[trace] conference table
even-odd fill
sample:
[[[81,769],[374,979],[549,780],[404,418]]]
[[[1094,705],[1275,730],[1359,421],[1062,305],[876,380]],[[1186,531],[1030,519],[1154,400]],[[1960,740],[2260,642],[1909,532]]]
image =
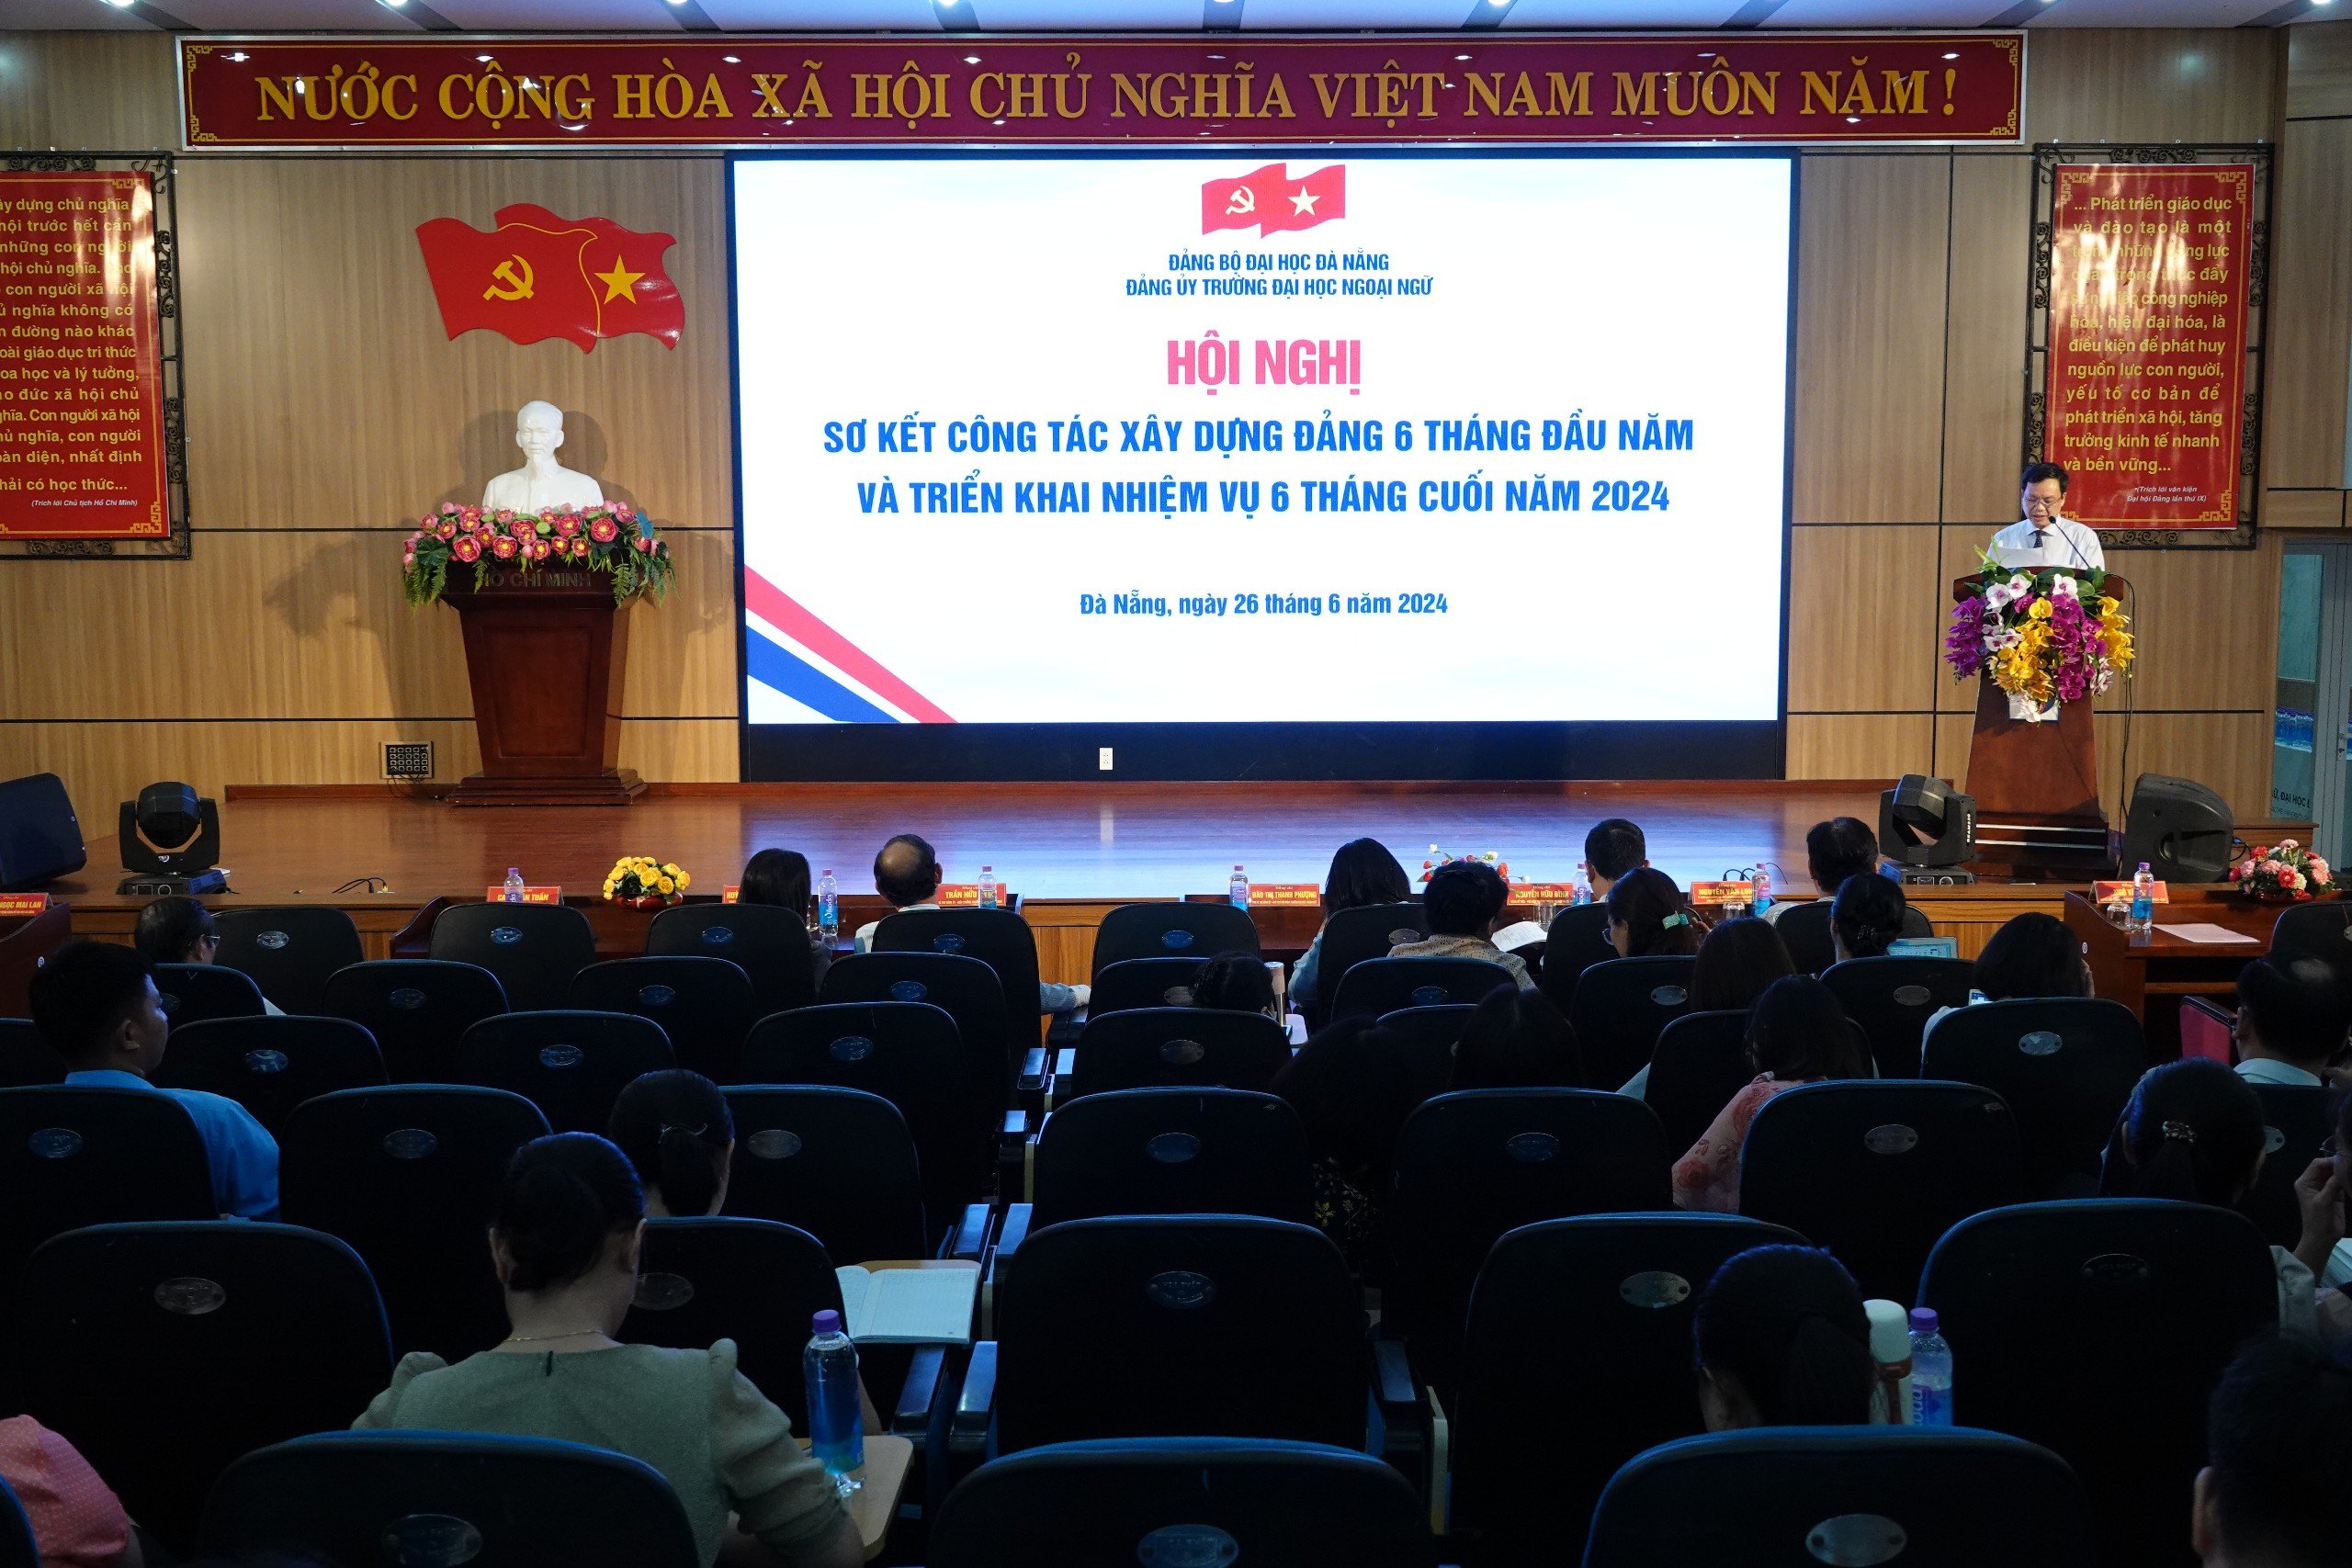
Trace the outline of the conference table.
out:
[[[2172,1061],[2181,1054],[2180,1001],[2192,997],[2233,998],[2238,975],[2247,962],[2267,953],[2281,906],[2256,902],[2221,888],[2177,885],[2170,889],[2171,901],[2157,907],[2154,931],[2132,934],[2083,892],[2066,894],[2063,917],[2083,942],[2098,996],[2123,1003],[2142,1018],[2150,1062]],[[2183,927],[2206,927],[2235,936],[2234,942],[2180,935]]]

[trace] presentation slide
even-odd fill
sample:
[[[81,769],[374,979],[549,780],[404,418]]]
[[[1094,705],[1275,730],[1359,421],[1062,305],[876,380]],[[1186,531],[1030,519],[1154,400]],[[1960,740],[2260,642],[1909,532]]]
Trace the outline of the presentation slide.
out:
[[[752,726],[911,723],[1001,725],[1779,720],[1792,165],[1783,157],[1376,156],[1310,151],[1302,155],[742,159],[732,166],[747,723]]]

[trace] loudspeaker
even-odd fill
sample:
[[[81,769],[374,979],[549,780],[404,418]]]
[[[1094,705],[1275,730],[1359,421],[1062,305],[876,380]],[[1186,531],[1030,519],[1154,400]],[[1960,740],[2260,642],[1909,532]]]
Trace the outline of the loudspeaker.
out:
[[[83,834],[63,783],[56,774],[45,773],[0,782],[0,891],[24,890],[82,869],[86,863]]]
[[[1971,858],[1975,830],[1975,801],[1942,781],[1923,775],[1905,775],[1882,795],[1879,829],[1881,853],[1904,867],[1938,867],[1957,865]]]
[[[2214,883],[2226,877],[2233,838],[2233,818],[2226,803],[2213,791],[2190,780],[2148,773],[2136,779],[2129,805],[2120,863],[2126,875],[2145,861],[2158,879],[2188,883]]]

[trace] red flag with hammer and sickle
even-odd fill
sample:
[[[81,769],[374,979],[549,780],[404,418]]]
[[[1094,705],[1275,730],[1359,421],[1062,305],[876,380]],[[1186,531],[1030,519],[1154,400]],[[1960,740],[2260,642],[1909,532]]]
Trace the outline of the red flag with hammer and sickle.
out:
[[[1280,163],[1261,167],[1238,178],[1210,179],[1202,185],[1202,233],[1226,229],[1258,227],[1261,234],[1305,229],[1345,215],[1344,165],[1335,164],[1293,178],[1284,164]]]
[[[417,235],[448,337],[477,329],[495,330],[521,344],[560,336],[589,352],[599,339],[645,332],[674,348],[683,327],[683,303],[664,267],[663,255],[675,240],[668,233],[635,231],[603,217],[568,220],[536,204],[515,204],[496,212],[497,228],[487,234],[455,218],[435,219],[418,226]]]

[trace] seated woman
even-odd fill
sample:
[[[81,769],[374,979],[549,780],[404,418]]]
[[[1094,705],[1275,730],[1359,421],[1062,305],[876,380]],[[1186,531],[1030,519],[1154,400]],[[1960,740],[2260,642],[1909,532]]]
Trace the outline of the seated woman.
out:
[[[616,1100],[607,1130],[611,1142],[629,1159],[644,1190],[647,1218],[718,1215],[725,1202],[735,1145],[731,1116],[724,1096],[712,1081],[685,1068],[645,1073],[627,1086]]]
[[[2087,998],[2093,994],[2093,980],[2081,940],[2060,919],[2045,913],[2030,912],[2014,917],[1997,929],[1973,963],[1969,1005],[2010,999]],[[1930,1016],[1926,1032],[1931,1033],[1937,1022],[1958,1009],[1944,1007]]]
[[[1747,1010],[1772,983],[1795,972],[1793,963],[1779,933],[1763,919],[1740,918],[1724,921],[1707,932],[1699,943],[1690,992],[1690,1011]],[[1618,1092],[1635,1098],[1645,1098],[1651,1066],[1646,1063]]]
[[[1828,987],[1812,976],[1792,976],[1774,982],[1751,1009],[1747,1035],[1749,1055],[1759,1075],[1734,1098],[1672,1170],[1674,1201],[1679,1208],[1730,1213],[1738,1213],[1740,1159],[1747,1130],[1763,1106],[1779,1094],[1804,1083],[1869,1076],[1868,1059],[1860,1036]]]
[[[1815,1248],[1777,1244],[1751,1248],[1728,1259],[1711,1279],[1695,1310],[1693,1327],[1701,1406],[1710,1432],[1772,1426],[1869,1424],[1878,1375],[1862,1297],[1853,1279],[1829,1252]]]
[[[1216,954],[1204,966],[1192,989],[1193,1007],[1257,1012],[1281,1020],[1277,1012],[1272,974],[1257,953],[1235,951]]]
[[[1407,874],[1394,854],[1376,840],[1361,838],[1342,845],[1333,856],[1322,894],[1321,903],[1325,928],[1332,916],[1348,909],[1411,901],[1413,895]],[[1323,931],[1319,929],[1311,945],[1294,969],[1287,990],[1294,1006],[1305,1011],[1317,1003],[1319,959]]]
[[[1381,1195],[1386,1190],[1397,1134],[1418,1103],[1411,1065],[1396,1038],[1366,1017],[1337,1020],[1316,1035],[1277,1073],[1271,1089],[1297,1112],[1306,1131],[1313,1177],[1314,1223],[1338,1246],[1354,1275],[1375,1281],[1380,1276]]]
[[[141,909],[134,927],[132,946],[151,964],[212,964],[219,943],[215,922],[204,906],[193,897],[175,894],[154,898]],[[284,1016],[281,1009],[265,996],[262,1002],[266,1016]]]
[[[833,956],[810,918],[812,876],[808,861],[798,852],[772,847],[757,851],[747,862],[739,880],[737,902],[788,908],[808,927],[813,980],[820,984]]]
[[[592,1134],[570,1133],[537,1139],[521,1147],[508,1168],[491,1227],[491,1245],[514,1333],[499,1346],[450,1366],[430,1353],[410,1353],[355,1427],[460,1430],[560,1438],[629,1453],[664,1474],[682,1504],[704,1562],[752,1561],[753,1542],[793,1568],[853,1568],[864,1561],[861,1541],[823,1468],[795,1443],[786,1416],[737,1371],[734,1341],[721,1338],[706,1352],[619,1344],[614,1337],[634,1299],[644,1205],[638,1181],[619,1149]]]
[[[2260,1100],[2247,1082],[2220,1062],[2193,1057],[2152,1068],[2137,1084],[2108,1150],[2100,1188],[2102,1196],[2148,1196],[2233,1209],[2255,1183],[2264,1159],[2268,1130]],[[2324,1324],[2315,1289],[2346,1232],[2346,1177],[2333,1156],[2322,1156],[2304,1168],[2294,1188],[2303,1224],[2296,1248],[2271,1247],[2277,1279],[2280,1333],[2308,1342],[2343,1335],[2352,1323],[2339,1292],[2332,1292]]]
[[[1644,865],[1613,883],[1606,898],[1609,942],[1620,957],[1692,954],[1698,951],[1704,929],[1677,884],[1667,874]]]
[[[1833,901],[1830,920],[1833,945],[1838,962],[1884,955],[1893,942],[1904,934],[1908,902],[1899,884],[1872,871],[1849,876],[1838,888]]]
[[[24,1512],[42,1568],[141,1568],[148,1556],[140,1529],[127,1516],[117,1495],[70,1442],[26,1415],[0,1419],[0,1478]]]
[[[1583,1066],[1574,1032],[1555,1003],[1538,991],[1498,987],[1476,1007],[1454,1047],[1453,1089],[1578,1087],[1583,1085]]]
[[[1821,898],[1832,898],[1850,876],[1876,873],[1880,860],[1880,847],[1874,832],[1867,824],[1853,817],[1841,817],[1817,822],[1806,834],[1808,872]],[[1761,918],[1773,922],[1799,904],[1781,901],[1771,904]]]

